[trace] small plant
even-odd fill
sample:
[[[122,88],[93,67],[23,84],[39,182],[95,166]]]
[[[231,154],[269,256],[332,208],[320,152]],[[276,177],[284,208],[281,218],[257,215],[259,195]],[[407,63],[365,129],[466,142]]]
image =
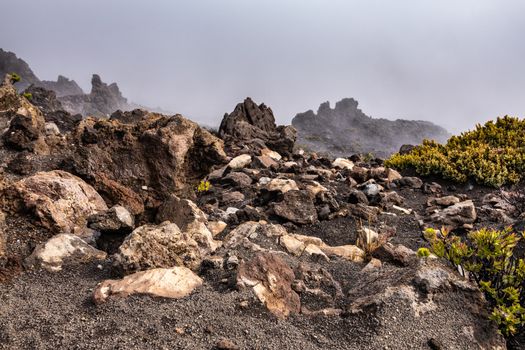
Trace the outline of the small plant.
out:
[[[430,250],[428,248],[422,247],[420,248],[419,248],[417,252],[417,256],[422,258],[425,257],[429,257],[430,255]]]
[[[32,93],[28,92],[26,92],[22,94],[22,96],[29,100],[31,100],[33,96],[32,97]]]
[[[21,79],[20,75],[17,75],[19,74],[12,72],[14,73],[10,73],[10,77],[11,81],[13,84],[17,82],[21,81]]]
[[[432,252],[439,257],[445,258],[461,271],[468,272],[469,277],[473,279],[484,293],[487,299],[493,308],[490,318],[497,323],[501,332],[506,336],[516,334],[525,324],[525,261],[514,256],[513,251],[520,239],[518,235],[508,228],[501,231],[490,229],[482,229],[469,233],[466,240],[449,234],[447,230],[441,230],[427,229],[423,234],[430,242]]]
[[[207,192],[210,190],[211,186],[210,182],[206,180],[201,180],[197,188],[197,192],[202,193]]]

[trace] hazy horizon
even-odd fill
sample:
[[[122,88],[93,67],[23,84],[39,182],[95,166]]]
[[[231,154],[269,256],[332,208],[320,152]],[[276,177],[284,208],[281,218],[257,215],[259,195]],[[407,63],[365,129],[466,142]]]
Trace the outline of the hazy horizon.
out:
[[[0,0],[0,7],[5,15],[0,23],[0,48],[13,52],[26,61],[41,80],[55,80],[59,74],[75,80],[86,91],[90,91],[91,73],[99,73],[105,82],[117,82],[124,96],[133,102],[176,112],[203,123],[217,126],[225,112],[229,112],[247,96],[271,106],[279,123],[289,123],[295,114],[310,109],[316,110],[321,102],[330,101],[332,106],[341,98],[352,97],[358,100],[364,113],[376,118],[429,120],[454,132],[472,128],[475,124],[507,114],[524,117],[525,101],[521,95],[525,80],[524,46],[519,38],[524,28],[525,2],[476,0],[455,1],[401,0],[396,2],[378,1],[320,0],[256,1],[224,0],[220,2],[209,0],[188,3],[181,1],[82,1],[50,0],[12,1]]]

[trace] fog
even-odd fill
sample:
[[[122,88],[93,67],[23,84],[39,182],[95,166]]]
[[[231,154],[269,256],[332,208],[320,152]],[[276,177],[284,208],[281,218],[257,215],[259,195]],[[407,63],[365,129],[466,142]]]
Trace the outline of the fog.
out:
[[[266,0],[262,1],[242,0],[146,1],[124,0],[0,0],[0,46],[26,60],[40,79],[55,79],[59,73],[75,80],[89,92],[91,73],[99,73],[106,82],[117,82],[126,97],[133,102],[181,113],[197,121],[216,126],[221,117],[247,96],[271,106],[279,123],[289,123],[296,113],[316,108],[323,101],[335,102],[344,97],[356,97],[364,112],[373,117],[419,119],[432,121],[454,132],[471,128],[477,123],[506,114],[525,116],[525,45],[522,36],[525,31],[525,1],[487,0],[382,0]]]

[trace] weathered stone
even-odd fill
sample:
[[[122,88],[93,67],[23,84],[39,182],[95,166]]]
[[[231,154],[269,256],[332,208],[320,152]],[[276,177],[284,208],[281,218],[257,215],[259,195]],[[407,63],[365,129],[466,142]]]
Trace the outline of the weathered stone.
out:
[[[267,148],[261,150],[261,156],[267,156],[271,158],[276,161],[280,161],[282,158],[282,157],[279,153],[274,151]]]
[[[251,163],[252,159],[250,155],[244,154],[236,157],[231,160],[228,164],[229,167],[235,170],[242,169],[249,165]]]
[[[257,165],[263,168],[269,168],[274,167],[274,168],[278,166],[278,164],[275,160],[268,156],[258,156],[254,159]]]
[[[131,232],[134,227],[134,218],[127,209],[121,206],[114,206],[107,211],[92,215],[87,218],[88,222],[88,226],[93,229],[102,232]]]
[[[352,170],[354,166],[354,163],[351,161],[347,159],[343,158],[338,158],[333,161],[332,166],[336,168]]]
[[[25,261],[25,265],[32,267],[41,267],[49,271],[61,271],[64,264],[74,264],[83,263],[96,260],[103,260],[108,255],[104,252],[96,249],[89,245],[79,237],[69,234],[58,234],[46,242],[36,247],[34,251]]]
[[[397,186],[402,187],[406,187],[410,188],[417,189],[421,188],[423,186],[423,182],[420,178],[416,177],[403,177],[403,178],[395,180],[394,182]]]
[[[430,217],[430,220],[437,225],[443,225],[450,226],[453,228],[461,226],[467,224],[473,224],[477,217],[476,210],[474,204],[472,200],[468,200],[458,203],[457,203],[442,210],[439,210]]]
[[[15,198],[20,199],[22,207],[26,210],[33,212],[43,226],[56,232],[69,233],[81,232],[85,228],[87,217],[100,211],[107,210],[107,206],[102,198],[94,189],[79,178],[69,173],[58,170],[47,172],[40,172],[32,176],[19,181],[14,184],[11,189],[14,193]]]
[[[311,224],[317,222],[317,212],[310,197],[307,192],[303,191],[291,190],[284,193],[284,197],[282,202],[274,203],[273,208],[275,214],[292,222],[299,224]]]
[[[222,178],[221,183],[234,185],[242,188],[250,186],[252,184],[252,180],[250,176],[241,172],[232,172]]]
[[[202,279],[187,268],[178,266],[170,268],[159,268],[135,273],[127,276],[120,280],[107,280],[97,285],[93,295],[94,302],[98,304],[105,302],[110,297],[125,297],[135,294],[144,294],[152,296],[177,299],[185,297],[191,294],[194,290],[202,285]]]
[[[285,318],[291,314],[299,313],[300,309],[300,299],[296,292],[292,290],[291,285],[295,278],[294,272],[279,255],[272,253],[258,253],[254,258],[246,262],[242,262],[238,269],[237,278],[237,286],[240,288],[252,288],[255,294],[262,303],[275,315],[280,318]]]
[[[277,191],[283,193],[285,193],[292,190],[299,190],[298,186],[294,180],[275,178],[277,179],[272,179],[269,183],[266,188],[269,191]]]

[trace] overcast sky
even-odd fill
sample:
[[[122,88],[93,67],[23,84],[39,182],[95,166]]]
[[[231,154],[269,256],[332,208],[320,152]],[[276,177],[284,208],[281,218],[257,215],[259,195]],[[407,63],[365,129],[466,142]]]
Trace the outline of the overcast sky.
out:
[[[209,124],[218,124],[222,116],[247,96],[271,106],[279,123],[288,123],[296,113],[317,108],[322,101],[335,102],[344,97],[356,97],[363,112],[374,117],[418,119],[433,121],[455,132],[473,127],[477,123],[505,114],[525,116],[525,1],[519,0],[339,0],[141,0],[0,0],[0,47],[13,52],[27,61],[40,79],[55,79],[59,73],[76,80],[84,90],[89,91],[91,74],[97,72],[108,82],[117,81],[127,99],[146,105],[161,107]]]

